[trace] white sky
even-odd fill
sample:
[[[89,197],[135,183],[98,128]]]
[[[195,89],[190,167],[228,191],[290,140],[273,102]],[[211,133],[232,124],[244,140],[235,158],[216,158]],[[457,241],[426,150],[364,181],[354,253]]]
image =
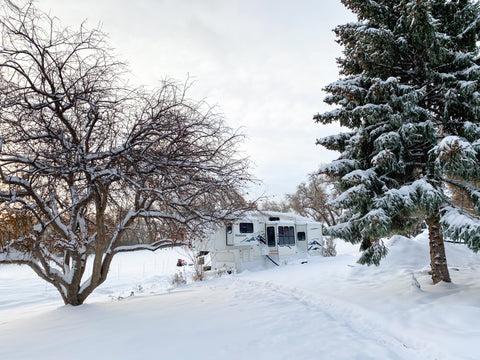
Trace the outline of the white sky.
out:
[[[108,35],[121,60],[127,61],[138,83],[153,87],[162,79],[173,78],[183,82],[189,75],[195,82],[190,95],[197,100],[206,99],[209,104],[218,105],[230,127],[241,128],[248,137],[243,149],[255,165],[251,172],[264,183],[252,193],[272,195],[278,200],[286,193],[293,193],[299,183],[306,180],[308,174],[316,170],[320,164],[332,161],[337,155],[315,145],[316,138],[339,132],[339,126],[314,124],[312,115],[328,110],[328,106],[323,103],[324,94],[322,88],[339,77],[335,59],[341,55],[341,48],[336,42],[332,28],[355,19],[338,0],[58,0],[37,0],[38,7],[60,18],[63,24],[76,27],[85,19],[91,28],[99,24]]]

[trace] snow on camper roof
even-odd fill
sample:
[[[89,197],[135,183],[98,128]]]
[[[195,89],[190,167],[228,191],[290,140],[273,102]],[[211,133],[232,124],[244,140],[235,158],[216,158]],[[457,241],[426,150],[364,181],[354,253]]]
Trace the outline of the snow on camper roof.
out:
[[[257,220],[260,218],[266,221],[289,221],[297,223],[319,223],[309,218],[305,217],[292,213],[287,213],[271,211],[266,211],[260,210],[258,211],[250,211],[246,212],[240,217],[236,219],[236,221],[241,220],[243,221],[248,220]]]

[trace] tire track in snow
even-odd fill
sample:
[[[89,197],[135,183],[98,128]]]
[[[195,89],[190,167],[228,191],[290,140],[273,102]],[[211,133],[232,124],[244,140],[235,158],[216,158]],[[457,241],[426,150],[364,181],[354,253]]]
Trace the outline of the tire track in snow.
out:
[[[385,328],[381,319],[379,319],[377,314],[354,303],[350,303],[340,299],[334,299],[330,297],[308,293],[297,288],[292,288],[277,284],[271,281],[264,282],[260,281],[240,278],[236,278],[235,281],[242,286],[236,286],[236,290],[240,296],[248,296],[248,294],[258,294],[259,292],[273,300],[271,301],[296,303],[307,313],[325,318],[337,326],[344,328],[351,332],[353,336],[364,341],[374,343],[378,346],[392,351],[396,354],[398,359],[407,359],[411,360],[415,359],[424,360],[431,359],[433,360],[438,358],[434,354],[409,347]],[[377,359],[374,355],[371,359]],[[421,348],[427,348],[426,345]]]

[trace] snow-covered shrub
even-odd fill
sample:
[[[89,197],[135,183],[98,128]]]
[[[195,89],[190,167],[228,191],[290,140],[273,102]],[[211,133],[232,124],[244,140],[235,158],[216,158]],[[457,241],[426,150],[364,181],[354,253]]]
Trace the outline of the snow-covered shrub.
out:
[[[324,238],[324,242],[322,248],[322,255],[326,257],[332,257],[337,255],[336,246],[334,238],[327,236],[325,237]]]
[[[186,276],[184,272],[182,271],[177,271],[174,275],[172,279],[172,285],[183,285],[187,283]]]

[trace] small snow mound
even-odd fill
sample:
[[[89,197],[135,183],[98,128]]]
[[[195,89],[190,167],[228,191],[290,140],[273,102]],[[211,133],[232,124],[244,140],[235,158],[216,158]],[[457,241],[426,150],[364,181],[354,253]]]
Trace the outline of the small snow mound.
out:
[[[381,266],[407,270],[412,272],[421,268],[430,262],[429,255],[428,239],[421,237],[417,237],[413,239],[398,235],[395,235],[387,242],[388,254],[381,264]]]
[[[444,281],[440,281],[440,282],[435,285],[435,286],[437,290],[441,289],[448,290],[455,290],[459,289],[459,286],[456,284],[452,282],[449,283]]]
[[[407,240],[407,241],[411,239],[406,237],[405,237],[401,235],[395,235],[390,238],[391,239],[387,242],[387,246],[392,246],[399,242]]]

